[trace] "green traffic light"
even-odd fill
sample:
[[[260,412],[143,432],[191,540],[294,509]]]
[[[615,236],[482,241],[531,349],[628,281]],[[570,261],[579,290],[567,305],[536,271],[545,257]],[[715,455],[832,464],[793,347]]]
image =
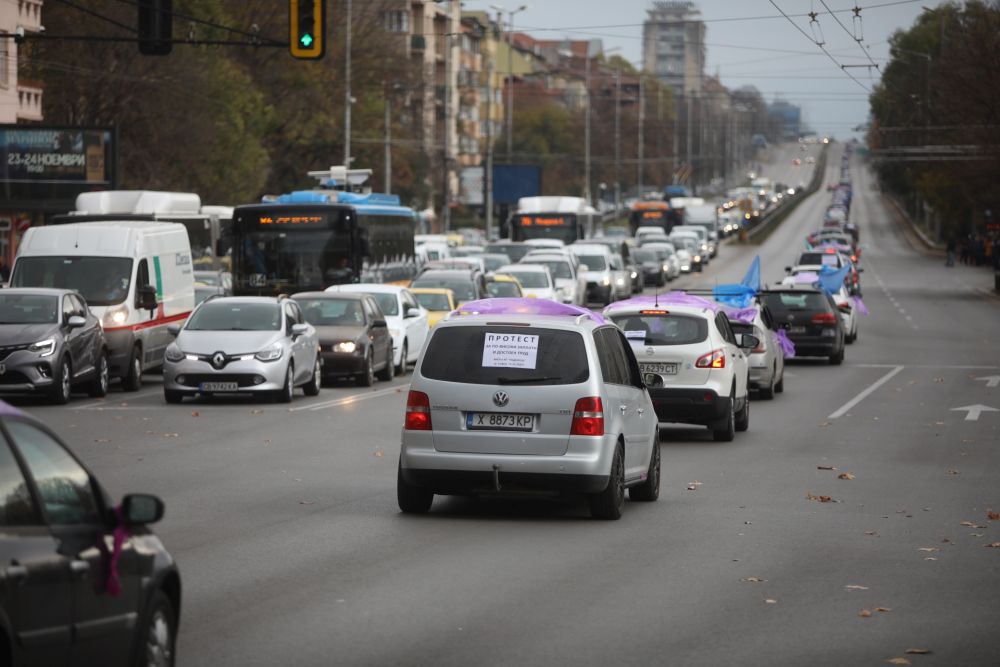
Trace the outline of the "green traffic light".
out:
[[[300,41],[302,45],[308,48],[313,42],[314,40],[310,34],[306,33],[300,37]]]

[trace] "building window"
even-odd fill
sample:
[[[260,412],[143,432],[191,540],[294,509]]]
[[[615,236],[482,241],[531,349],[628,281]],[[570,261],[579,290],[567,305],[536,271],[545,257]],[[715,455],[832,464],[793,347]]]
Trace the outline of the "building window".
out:
[[[9,87],[10,82],[9,71],[10,68],[9,45],[10,40],[6,38],[0,38],[0,86],[5,88]],[[5,35],[6,33],[0,33]]]
[[[385,11],[383,14],[385,29],[391,32],[404,33],[409,33],[409,12],[405,11]]]

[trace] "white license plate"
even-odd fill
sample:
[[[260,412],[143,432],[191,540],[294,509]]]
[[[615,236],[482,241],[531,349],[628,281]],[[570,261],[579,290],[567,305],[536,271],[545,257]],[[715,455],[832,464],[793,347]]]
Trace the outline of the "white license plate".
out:
[[[205,382],[200,384],[200,391],[205,392],[234,392],[238,391],[238,383],[234,382]]]
[[[497,413],[481,412],[468,412],[466,419],[466,425],[468,430],[499,430],[522,431],[531,431],[534,427],[535,416],[530,414]]]
[[[665,375],[676,375],[678,371],[678,363],[642,363],[640,366],[642,373],[655,373]]]
[[[792,326],[788,328],[788,332],[792,334],[801,334],[806,332],[806,326]]]

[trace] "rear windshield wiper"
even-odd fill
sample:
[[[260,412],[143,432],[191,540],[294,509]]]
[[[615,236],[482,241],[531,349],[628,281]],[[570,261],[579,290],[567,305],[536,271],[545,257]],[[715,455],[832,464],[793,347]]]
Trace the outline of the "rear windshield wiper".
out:
[[[537,376],[539,377],[520,378],[498,377],[496,382],[499,384],[518,384],[554,380],[561,380],[561,376]]]

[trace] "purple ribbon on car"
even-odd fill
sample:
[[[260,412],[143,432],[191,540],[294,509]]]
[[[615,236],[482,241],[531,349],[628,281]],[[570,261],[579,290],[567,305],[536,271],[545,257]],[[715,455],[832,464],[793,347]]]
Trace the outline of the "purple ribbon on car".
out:
[[[116,520],[113,536],[113,543],[112,550],[107,559],[107,568],[105,580],[105,591],[115,597],[121,595],[122,589],[118,569],[119,562],[125,541],[129,535],[129,529],[124,519],[120,505],[113,509]],[[105,547],[101,538],[101,546]],[[106,553],[106,547],[101,549]]]
[[[856,310],[865,316],[869,316],[869,311],[863,302],[860,296],[854,295],[852,299],[855,305]]]
[[[709,309],[716,313],[722,307],[719,303],[700,297],[677,291],[674,291],[654,296],[642,295],[615,302],[606,307],[602,312],[606,314],[611,310],[619,308],[641,307],[658,308],[663,308],[673,305],[690,306]]]
[[[782,351],[783,356],[785,359],[794,358],[796,353],[794,344],[789,338],[786,330],[780,327],[775,333],[778,344]]]
[[[507,297],[497,297],[466,302],[455,311],[461,315],[505,315],[514,314],[523,315],[586,316],[600,323],[605,323],[604,317],[588,309],[573,305],[559,303],[546,299],[542,299]]]

